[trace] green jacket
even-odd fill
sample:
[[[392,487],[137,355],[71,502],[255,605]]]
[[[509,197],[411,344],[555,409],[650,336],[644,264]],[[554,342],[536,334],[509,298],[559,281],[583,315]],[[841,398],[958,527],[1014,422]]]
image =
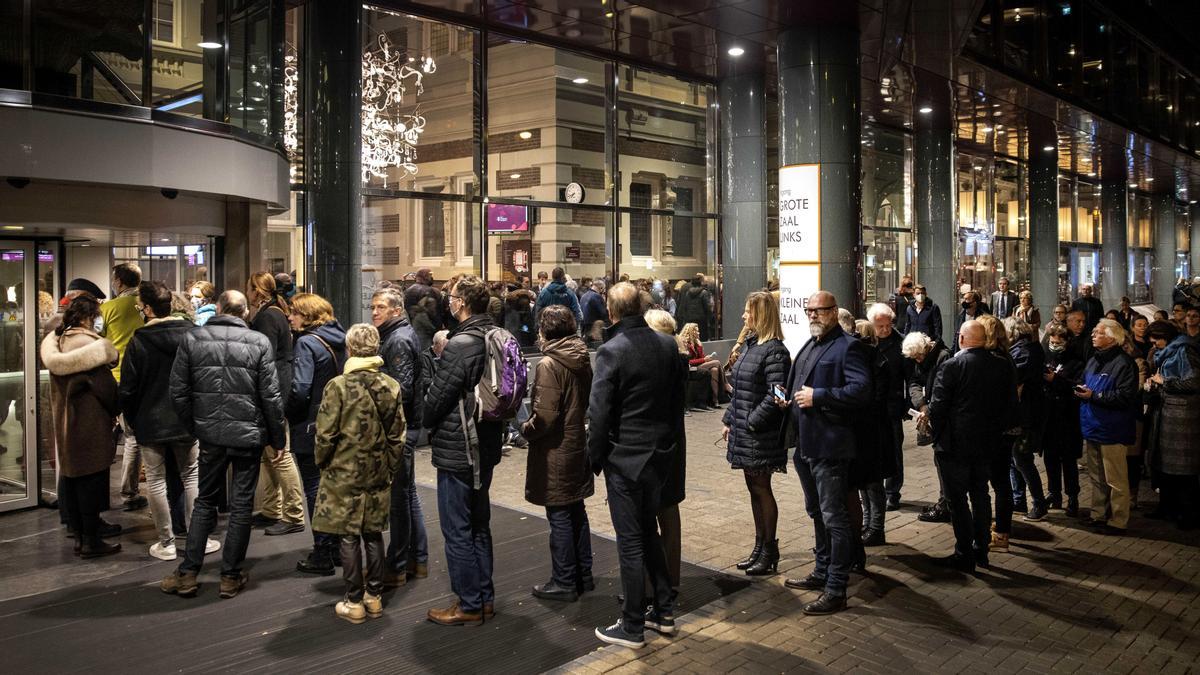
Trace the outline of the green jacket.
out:
[[[113,345],[116,349],[118,354],[118,364],[112,371],[114,377],[119,384],[120,378],[120,365],[123,360],[126,348],[131,340],[134,332],[145,324],[145,320],[137,308],[138,298],[136,289],[128,289],[119,295],[108,300],[101,304],[101,313],[104,323],[103,334]]]
[[[332,534],[359,534],[383,532],[389,526],[390,488],[404,446],[406,426],[399,383],[381,372],[382,359],[353,357],[347,360],[343,374],[334,378],[326,385],[316,421],[315,460],[322,473],[312,521],[314,531]]]

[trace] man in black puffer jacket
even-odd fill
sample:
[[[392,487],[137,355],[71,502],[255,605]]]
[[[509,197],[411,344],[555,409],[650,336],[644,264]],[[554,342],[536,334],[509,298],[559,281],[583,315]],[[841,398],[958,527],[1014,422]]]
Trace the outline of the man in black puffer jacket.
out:
[[[485,334],[496,326],[487,311],[490,295],[485,283],[474,275],[464,275],[450,292],[449,307],[458,323],[443,351],[437,371],[424,400],[422,424],[431,431],[432,464],[438,470],[437,485],[439,519],[445,538],[446,555],[452,590],[458,599],[448,608],[431,608],[427,615],[429,620],[442,625],[480,624],[492,615],[494,598],[489,490],[494,466],[500,462],[502,422],[476,421],[474,389],[482,377],[487,359]]]
[[[196,595],[198,574],[203,562],[206,542],[217,521],[217,496],[228,469],[232,467],[229,522],[224,546],[219,597],[232,599],[244,586],[248,577],[241,569],[248,545],[254,497],[263,447],[269,444],[278,453],[286,445],[282,401],[272,347],[267,337],[246,327],[247,299],[238,291],[225,291],[218,300],[217,314],[204,325],[190,332],[179,347],[170,377],[170,394],[181,423],[200,442],[199,491],[188,533],[187,555],[175,573],[162,580],[163,592],[188,596]]]
[[[689,323],[696,323],[699,328],[701,341],[707,341],[710,336],[710,328],[713,316],[713,304],[712,295],[704,286],[704,274],[696,274],[689,287],[682,291],[677,299],[676,312],[675,316],[678,325],[685,325]]]

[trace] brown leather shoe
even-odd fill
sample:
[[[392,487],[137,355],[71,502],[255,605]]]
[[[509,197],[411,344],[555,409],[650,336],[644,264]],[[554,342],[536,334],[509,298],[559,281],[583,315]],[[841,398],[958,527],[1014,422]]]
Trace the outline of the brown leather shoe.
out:
[[[453,605],[444,609],[432,608],[427,611],[427,620],[435,623],[448,626],[469,625],[481,625],[484,620],[483,612],[465,612],[461,610],[459,602],[455,601]]]
[[[407,562],[406,570],[409,576],[418,579],[422,579],[428,577],[428,567],[427,563],[420,563],[413,561]]]
[[[198,589],[197,574],[189,572],[183,573],[176,571],[164,578],[159,586],[164,593],[178,595],[182,597],[194,597]]]
[[[482,613],[485,620],[490,620],[494,618],[495,614],[494,607],[494,603],[489,602],[483,605]]]

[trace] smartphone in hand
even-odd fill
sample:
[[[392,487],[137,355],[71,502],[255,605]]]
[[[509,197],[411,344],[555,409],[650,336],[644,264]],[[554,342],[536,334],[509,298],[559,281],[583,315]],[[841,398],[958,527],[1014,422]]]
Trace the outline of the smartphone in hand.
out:
[[[787,400],[787,393],[783,386],[777,384],[772,387],[772,393],[775,398],[781,400]]]

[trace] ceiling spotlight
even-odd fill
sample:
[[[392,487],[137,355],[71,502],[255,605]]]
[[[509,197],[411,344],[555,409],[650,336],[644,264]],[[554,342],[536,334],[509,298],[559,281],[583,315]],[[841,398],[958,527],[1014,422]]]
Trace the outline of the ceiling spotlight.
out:
[[[572,83],[580,85],[585,84],[589,81],[587,77],[577,77],[572,79]]]
[[[614,13],[610,11],[605,13],[605,18],[613,18],[614,14]]]
[[[918,113],[925,114],[929,114],[933,111],[932,107],[928,106],[923,106],[918,109]]]
[[[1197,202],[1197,200],[1193,200],[1195,199],[1189,201],[1189,204],[1196,204]]]
[[[1153,177],[1149,177],[1145,179],[1148,182],[1152,182],[1156,179]]]
[[[204,41],[197,44],[197,46],[203,49],[219,49],[223,47],[223,44],[216,42],[208,41]]]
[[[744,48],[736,46],[729,48],[727,53],[731,56],[738,57],[744,54],[745,52]]]
[[[1091,171],[1087,173],[1088,178],[1089,177],[1094,177],[1097,175],[1095,171]]]
[[[520,139],[524,140],[528,140],[532,138],[532,131],[523,131],[518,134]]]
[[[1051,152],[1055,150],[1055,146],[1049,145],[1043,147],[1044,152]]]
[[[160,241],[163,242],[168,242],[170,241],[169,238],[161,238]]]

